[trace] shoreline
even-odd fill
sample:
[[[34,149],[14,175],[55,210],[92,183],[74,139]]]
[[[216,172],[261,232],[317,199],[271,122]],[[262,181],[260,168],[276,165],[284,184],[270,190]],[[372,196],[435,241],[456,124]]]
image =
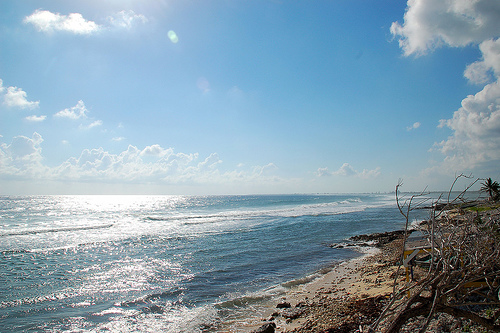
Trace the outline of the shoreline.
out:
[[[337,264],[331,270],[309,282],[292,287],[286,291],[280,299],[267,302],[254,318],[248,318],[217,332],[256,332],[301,333],[314,331],[321,332],[336,327],[349,326],[348,332],[367,321],[362,318],[353,318],[361,313],[358,308],[368,304],[355,304],[360,302],[371,303],[367,314],[372,320],[374,314],[378,315],[383,306],[384,301],[391,295],[394,282],[393,274],[397,267],[402,241],[399,231],[379,234],[354,236],[351,240],[366,242],[358,245],[352,244],[361,255],[355,258]],[[368,245],[366,241],[375,241]]]

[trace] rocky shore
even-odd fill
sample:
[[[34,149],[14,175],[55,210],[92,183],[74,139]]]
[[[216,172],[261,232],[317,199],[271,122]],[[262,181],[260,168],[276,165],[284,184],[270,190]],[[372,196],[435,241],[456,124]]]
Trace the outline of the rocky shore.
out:
[[[272,314],[264,319],[255,327],[244,332],[273,333],[301,333],[312,332],[327,333],[368,332],[370,327],[378,318],[390,300],[395,282],[402,285],[405,280],[404,272],[399,271],[402,254],[404,231],[396,231],[384,233],[354,236],[346,243],[330,245],[336,248],[356,246],[365,255],[341,264],[325,275],[307,284],[298,286],[290,290],[276,305]],[[488,299],[490,303],[480,306],[474,298],[474,317],[463,315],[453,315],[442,311],[434,314],[428,319],[426,332],[486,332],[484,325],[490,325],[493,331],[500,331],[500,325],[496,324],[500,319],[498,276],[492,275],[488,278],[492,281],[488,286],[495,294],[490,295]],[[452,210],[448,211],[444,217],[448,224],[461,226],[466,218],[480,226],[479,233],[491,229],[493,239],[498,239],[498,222],[500,218],[500,208],[478,206],[466,213],[461,210],[457,213]],[[421,316],[413,316],[399,330],[399,332],[418,332],[427,319]],[[483,249],[489,258],[495,254],[492,267],[498,269],[497,252],[477,247]],[[416,266],[416,275],[425,276]],[[384,331],[384,327],[379,326],[377,331]],[[475,263],[469,271],[480,263]],[[464,235],[463,231],[457,235]],[[478,293],[482,298],[483,294]]]
[[[341,246],[361,246],[360,251],[365,252],[363,256],[341,264],[322,277],[308,284],[297,287],[289,291],[277,305],[273,313],[267,318],[262,318],[261,325],[250,332],[262,333],[281,332],[294,333],[317,332],[364,332],[373,321],[379,316],[391,293],[394,280],[394,272],[397,268],[401,251],[403,231],[392,232],[352,237],[351,242]]]

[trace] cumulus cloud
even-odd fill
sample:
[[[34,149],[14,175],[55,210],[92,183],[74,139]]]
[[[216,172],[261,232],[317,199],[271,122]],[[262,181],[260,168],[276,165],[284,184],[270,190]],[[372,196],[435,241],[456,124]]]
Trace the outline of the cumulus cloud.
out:
[[[497,37],[500,30],[500,2],[489,0],[462,0],[446,1],[424,0],[409,0],[403,23],[393,22],[390,29],[391,33],[399,39],[399,44],[406,55],[416,54],[421,55],[440,46],[448,45],[454,47],[463,46],[473,43],[479,43],[485,40]]]
[[[496,82],[486,85],[483,90],[474,95],[469,96],[462,101],[462,107],[455,111],[451,119],[441,120],[439,127],[447,127],[453,130],[453,135],[436,145],[441,152],[447,157],[447,166],[466,170],[477,168],[489,163],[497,163],[500,159],[500,82],[497,80]]]
[[[453,1],[409,0],[403,24],[393,22],[390,33],[399,38],[399,45],[407,56],[412,54],[421,55],[440,46],[459,47],[477,43],[482,55],[481,59],[467,66],[464,71],[464,76],[470,83],[483,85],[482,90],[463,99],[460,108],[454,112],[452,118],[440,120],[438,127],[446,127],[452,130],[452,134],[447,139],[435,144],[433,150],[439,150],[444,156],[443,161],[431,170],[449,173],[458,171],[479,171],[494,170],[500,159],[500,2],[489,0],[459,0]]]
[[[110,25],[116,27],[120,28],[131,29],[134,24],[141,23],[147,23],[148,19],[144,15],[140,14],[136,14],[133,10],[123,10],[107,18]]]
[[[82,118],[86,118],[88,110],[86,108],[84,102],[81,100],[77,102],[76,106],[69,108],[64,109],[54,114],[55,117],[72,119],[75,120]]]
[[[71,13],[68,15],[64,15],[57,13],[53,13],[49,11],[38,9],[29,16],[25,17],[24,22],[27,23],[32,24],[38,31],[50,33],[56,31],[63,31],[73,33],[75,34],[88,35],[99,31],[101,27],[93,21],[87,20],[79,13]]]
[[[464,75],[470,82],[478,84],[484,84],[492,81],[500,77],[500,39],[495,40],[491,39],[483,42],[479,45],[482,55],[482,59],[467,66]],[[500,20],[500,13],[499,18]]]
[[[173,153],[173,151],[171,148],[165,149],[160,146],[161,145],[156,144],[154,145],[148,146],[141,151],[140,154],[142,156],[151,156],[162,157],[167,156]]]
[[[434,146],[446,156],[442,167],[450,171],[459,170],[476,170],[489,173],[500,160],[500,39],[483,41],[479,46],[482,53],[482,59],[468,66],[463,74],[473,83],[487,83],[481,91],[462,100],[461,106],[453,115],[452,119],[442,119],[438,127],[447,127],[453,130],[453,135]]]
[[[47,169],[42,163],[42,153],[41,144],[43,140],[41,135],[35,132],[31,138],[24,136],[15,136],[10,144],[0,143],[0,158],[1,174],[12,176],[19,178],[37,178],[46,173]]]
[[[331,171],[327,168],[319,168],[316,175],[320,177],[331,176],[354,177],[364,179],[369,179],[378,177],[380,174],[380,167],[371,170],[365,169],[360,172],[356,170],[348,163],[344,163],[339,169],[335,171]]]
[[[223,162],[217,153],[213,153],[202,159],[197,153],[189,154],[176,152],[171,148],[165,148],[156,144],[140,149],[130,144],[126,150],[116,154],[107,151],[102,148],[92,149],[84,149],[79,156],[70,158],[58,166],[50,167],[44,165],[41,148],[42,138],[38,133],[34,133],[32,138],[21,136],[15,137],[11,144],[0,144],[0,176],[8,176],[12,179],[20,178],[24,179],[81,182],[98,182],[132,184],[185,184],[189,185],[204,184],[230,185],[239,184],[269,184],[280,180],[272,174],[278,168],[273,164],[253,167],[248,171],[230,171],[222,172],[219,168]]]
[[[99,24],[93,21],[84,18],[81,13],[71,13],[67,15],[52,12],[45,10],[38,9],[28,16],[24,18],[24,23],[33,25],[38,31],[46,33],[60,32],[64,32],[82,35],[90,35],[104,30],[117,29],[124,29],[128,30],[132,29],[135,25],[147,23],[148,19],[144,15],[135,13],[133,10],[124,10],[108,16],[103,24]]]
[[[9,107],[25,109],[33,109],[39,107],[39,101],[28,101],[27,97],[27,93],[20,88],[14,86],[10,86],[6,88],[3,86],[3,82],[0,78],[0,94],[3,94],[3,100],[4,98],[3,104]]]
[[[343,176],[353,176],[357,174],[357,173],[350,164],[346,163],[344,163],[338,170],[333,172],[333,174]]]

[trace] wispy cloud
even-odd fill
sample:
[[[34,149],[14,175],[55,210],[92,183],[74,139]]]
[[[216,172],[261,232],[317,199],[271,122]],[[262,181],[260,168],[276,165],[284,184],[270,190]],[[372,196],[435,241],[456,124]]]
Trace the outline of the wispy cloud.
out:
[[[87,125],[83,125],[83,124],[80,125],[80,129],[87,130],[89,130],[95,127],[98,127],[103,125],[103,122],[100,120],[96,120]]]
[[[25,117],[26,120],[32,122],[41,122],[45,120],[46,118],[46,116],[44,115],[39,116],[33,115],[31,116],[29,116]]]
[[[132,10],[123,10],[110,16],[109,15],[107,19],[110,25],[119,28],[131,29],[135,24],[143,24],[148,22],[148,20],[145,16],[141,14],[137,14]]]
[[[319,168],[316,173],[319,177],[331,176],[354,177],[365,179],[377,178],[380,174],[380,167],[371,170],[365,169],[360,172],[356,170],[348,163],[344,163],[338,170],[334,171],[330,171],[327,167],[323,168]]]
[[[407,131],[411,131],[420,127],[421,125],[421,123],[420,122],[417,122],[413,123],[413,125],[407,127]]]

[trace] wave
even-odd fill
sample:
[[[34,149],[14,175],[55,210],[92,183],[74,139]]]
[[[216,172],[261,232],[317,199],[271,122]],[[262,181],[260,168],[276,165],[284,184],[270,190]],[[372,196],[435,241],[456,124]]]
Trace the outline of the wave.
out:
[[[220,302],[215,304],[215,308],[219,310],[237,308],[245,307],[253,304],[262,303],[267,300],[272,299],[275,295],[268,293],[262,292],[260,293],[254,293],[246,295],[235,297],[231,299]]]
[[[45,295],[34,297],[28,297],[20,299],[0,302],[0,309],[3,308],[16,307],[21,306],[28,305],[32,306],[41,303],[59,301],[77,296],[79,295],[76,293],[61,292],[59,293],[53,293]]]
[[[182,295],[185,291],[184,289],[180,288],[175,290],[166,292],[156,293],[146,295],[130,301],[124,301],[118,304],[115,304],[115,306],[127,307],[131,307],[138,306],[146,304],[150,304],[154,301],[161,299],[167,299],[171,297],[176,296]]]
[[[298,286],[307,284],[313,281],[322,275],[324,275],[319,272],[318,273],[314,273],[310,275],[300,278],[292,280],[286,282],[281,284],[281,286],[287,289],[290,289]]]
[[[112,224],[88,226],[68,227],[59,228],[41,229],[32,229],[0,233],[0,237],[17,236],[37,234],[50,233],[62,232],[77,231],[88,230],[99,229],[103,229],[112,227],[115,223],[110,223]]]
[[[365,202],[361,196],[334,201],[330,202],[280,206],[267,208],[259,208],[247,210],[232,210],[215,213],[211,212],[188,215],[169,215],[171,216],[151,215],[143,218],[147,221],[170,222],[180,222],[187,225],[199,224],[216,223],[226,219],[235,220],[244,220],[262,217],[290,217],[292,218],[306,216],[311,216],[315,217],[324,216],[330,216],[363,211],[369,208],[382,207],[393,203],[381,198],[377,201],[369,202]]]
[[[43,248],[15,248],[0,250],[0,254],[7,255],[33,253],[40,253],[47,254],[60,251],[63,252],[89,247],[99,247],[108,245],[112,246],[116,246],[117,242],[125,247],[131,246],[134,244],[145,244],[158,241],[181,240],[188,239],[194,235],[176,235],[166,236],[154,234],[152,235],[140,235],[139,237],[133,236],[127,238],[99,241],[91,241],[59,246],[55,246]]]

